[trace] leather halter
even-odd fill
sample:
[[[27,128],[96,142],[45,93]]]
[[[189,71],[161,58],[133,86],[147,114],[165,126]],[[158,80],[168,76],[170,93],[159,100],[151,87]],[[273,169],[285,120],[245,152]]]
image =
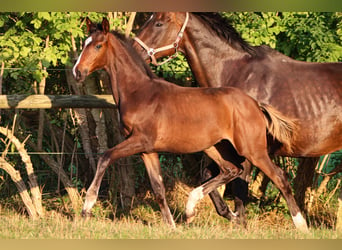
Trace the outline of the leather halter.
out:
[[[183,36],[184,32],[185,29],[189,19],[189,14],[190,13],[186,12],[186,17],[183,25],[180,31],[179,31],[175,40],[172,44],[161,47],[156,49],[148,47],[144,42],[137,37],[134,38],[134,40],[140,44],[147,52],[147,54],[151,57],[152,63],[153,64],[157,66],[159,66],[171,60],[176,57],[177,57],[178,53],[178,49],[179,43],[181,40]],[[175,48],[175,53],[167,58],[165,61],[158,63],[154,55],[159,52]]]

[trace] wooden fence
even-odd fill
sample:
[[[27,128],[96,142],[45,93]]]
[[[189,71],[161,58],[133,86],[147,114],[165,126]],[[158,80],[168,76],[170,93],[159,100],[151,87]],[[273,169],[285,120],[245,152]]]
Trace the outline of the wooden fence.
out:
[[[38,109],[61,108],[116,108],[116,106],[112,95],[0,95],[0,109]]]

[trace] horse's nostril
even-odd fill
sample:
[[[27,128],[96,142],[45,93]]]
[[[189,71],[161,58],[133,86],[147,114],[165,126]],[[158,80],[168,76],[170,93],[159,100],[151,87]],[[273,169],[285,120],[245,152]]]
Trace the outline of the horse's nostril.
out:
[[[80,81],[82,77],[82,75],[81,71],[77,69],[75,73],[75,77],[76,81]]]
[[[73,73],[74,75],[75,80],[78,82],[82,82],[88,74],[88,70],[79,70],[78,68],[76,69],[75,69]]]

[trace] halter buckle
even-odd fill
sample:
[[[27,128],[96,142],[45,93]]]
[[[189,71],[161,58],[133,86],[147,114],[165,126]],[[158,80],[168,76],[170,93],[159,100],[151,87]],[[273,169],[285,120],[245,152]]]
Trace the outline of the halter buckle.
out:
[[[154,55],[155,53],[155,49],[153,48],[151,48],[147,51],[149,52],[147,52],[150,57]]]

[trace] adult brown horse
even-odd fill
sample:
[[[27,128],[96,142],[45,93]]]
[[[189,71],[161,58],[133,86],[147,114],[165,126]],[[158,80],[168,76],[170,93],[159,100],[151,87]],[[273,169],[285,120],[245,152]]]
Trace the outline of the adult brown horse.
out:
[[[211,87],[228,86],[237,87],[260,102],[270,104],[288,116],[297,118],[299,122],[298,131],[298,136],[292,145],[293,153],[273,151],[276,155],[299,157],[316,157],[333,152],[342,148],[342,63],[312,63],[296,61],[266,46],[251,46],[245,42],[227,20],[216,13],[184,13],[162,12],[153,14],[140,30],[134,47],[140,51],[148,61],[152,59],[153,64],[157,64],[157,59],[165,56],[169,56],[179,51],[184,54],[198,83],[202,87]],[[217,192],[210,193],[210,195],[219,214],[227,218],[231,217],[229,209]],[[247,197],[247,187],[241,187],[245,192],[241,197]],[[239,216],[245,210],[240,207]],[[275,147],[270,142],[269,147]]]
[[[145,62],[126,39],[122,35],[109,31],[109,24],[107,19],[103,19],[100,28],[87,19],[87,28],[93,32],[85,41],[83,50],[73,69],[73,74],[77,81],[83,81],[87,75],[98,69],[105,69],[109,75],[114,98],[118,108],[121,124],[126,140],[105,152],[99,159],[95,176],[87,192],[82,214],[87,215],[96,201],[103,176],[107,167],[118,159],[139,153],[144,161],[156,199],[160,207],[164,220],[174,228],[175,224],[165,198],[165,188],[163,183],[159,159],[157,152],[189,153],[203,151],[219,165],[220,169],[219,175],[195,189],[190,193],[186,208],[187,221],[190,222],[194,215],[194,209],[197,202],[211,191],[237,177],[242,170],[234,164],[234,159],[231,152],[227,152],[217,143],[223,140],[229,140],[235,149],[235,157],[245,157],[262,170],[275,184],[279,188],[287,202],[294,224],[299,230],[307,231],[307,225],[292,195],[290,186],[283,171],[272,162],[268,156],[266,135],[267,131],[282,143],[281,150],[291,153],[290,145],[292,140],[296,140],[296,135],[292,133],[296,123],[291,119],[287,118],[270,106],[260,104],[240,90],[231,87],[213,88],[189,88],[177,86],[155,76]]]

